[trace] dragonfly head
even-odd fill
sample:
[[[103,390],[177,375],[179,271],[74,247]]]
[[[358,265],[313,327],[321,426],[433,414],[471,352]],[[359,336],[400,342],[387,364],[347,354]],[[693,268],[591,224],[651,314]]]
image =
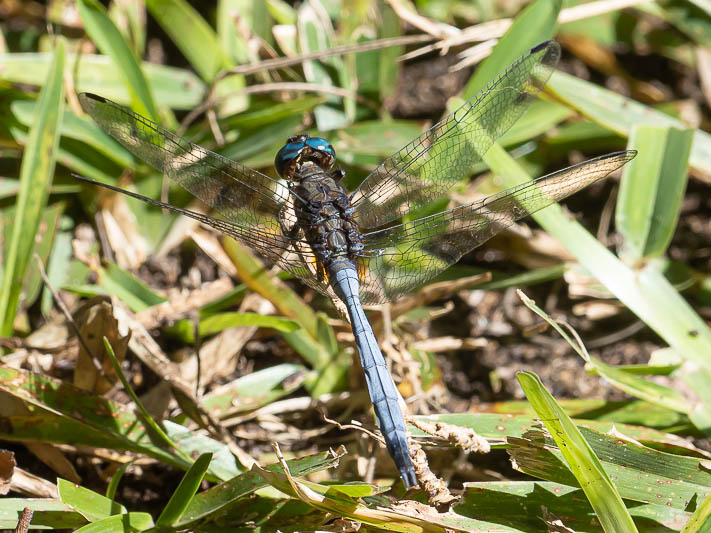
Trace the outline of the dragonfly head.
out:
[[[325,139],[318,137],[311,137],[304,134],[288,138],[286,144],[280,149],[275,158],[274,162],[277,173],[284,179],[293,180],[295,177],[295,172],[298,166],[306,162],[312,162],[324,171],[330,170],[335,162],[335,151],[330,143]]]

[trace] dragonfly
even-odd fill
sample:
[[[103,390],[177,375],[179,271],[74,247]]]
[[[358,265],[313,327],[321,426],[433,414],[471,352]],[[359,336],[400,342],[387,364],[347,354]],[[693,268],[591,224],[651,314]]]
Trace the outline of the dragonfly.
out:
[[[547,82],[560,57],[560,46],[554,41],[546,41],[530,49],[463,105],[379,164],[352,192],[343,186],[344,171],[336,167],[335,148],[325,139],[304,134],[290,137],[275,157],[275,178],[194,144],[120,105],[93,94],[83,93],[78,97],[82,107],[104,132],[211,208],[209,216],[86,178],[82,179],[194,219],[238,240],[269,262],[294,275],[316,291],[345,304],[375,415],[387,448],[407,489],[418,485],[398,393],[362,305],[389,302],[416,289],[460,259],[465,254],[524,217],[569,196],[621,167],[637,154],[633,151],[619,151],[592,159],[482,199],[419,217],[411,215],[442,197],[462,179],[468,177],[490,147],[516,122]]]

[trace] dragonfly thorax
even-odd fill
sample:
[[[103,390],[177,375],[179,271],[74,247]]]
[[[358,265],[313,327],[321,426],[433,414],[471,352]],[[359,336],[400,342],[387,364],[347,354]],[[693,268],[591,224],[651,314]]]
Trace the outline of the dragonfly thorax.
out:
[[[342,173],[338,171],[325,172],[312,163],[297,165],[295,173],[293,191],[305,202],[296,204],[296,214],[301,228],[318,261],[327,269],[336,258],[345,257],[353,259],[363,248],[353,215],[353,211],[349,196],[343,186],[339,183]]]
[[[275,167],[277,172],[281,177],[291,181],[298,180],[301,173],[297,172],[298,167],[307,163],[311,163],[318,167],[322,171],[327,172],[332,168],[335,161],[335,151],[330,143],[325,139],[318,137],[311,137],[306,134],[300,135],[288,138],[286,144],[280,149],[275,158]]]

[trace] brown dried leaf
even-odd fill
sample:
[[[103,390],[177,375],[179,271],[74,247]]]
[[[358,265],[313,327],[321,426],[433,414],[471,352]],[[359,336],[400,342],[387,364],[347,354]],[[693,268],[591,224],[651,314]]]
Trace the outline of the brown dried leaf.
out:
[[[124,361],[130,335],[120,336],[118,322],[115,317],[110,299],[104,296],[100,296],[91,299],[81,306],[73,315],[83,342],[80,343],[79,355],[74,372],[74,383],[77,387],[100,394],[104,393],[111,389],[118,379],[114,372],[112,364],[105,350],[103,342],[104,336],[108,339],[119,362]]]
[[[14,453],[8,450],[0,449],[0,495],[4,495],[9,492],[11,485],[11,481],[16,464]]]

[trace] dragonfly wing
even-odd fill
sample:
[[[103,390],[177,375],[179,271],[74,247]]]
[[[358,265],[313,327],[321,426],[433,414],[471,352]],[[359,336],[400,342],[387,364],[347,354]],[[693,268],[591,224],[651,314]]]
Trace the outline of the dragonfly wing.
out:
[[[77,179],[112,190],[161,208],[192,218],[221,232],[241,242],[270,263],[277,264],[283,269],[291,273],[316,290],[327,295],[335,294],[325,281],[319,277],[315,265],[315,257],[310,247],[304,240],[291,238],[283,234],[263,231],[259,229],[244,227],[226,220],[219,219],[194,211],[169,204],[117,187],[103,183],[84,177],[74,175]]]
[[[198,220],[237,239],[266,259],[300,278],[313,288],[325,294],[330,293],[327,284],[318,273],[313,252],[302,236],[294,231],[296,218],[292,203],[298,200],[284,183],[192,143],[162,128],[156,124],[120,105],[95,95],[84,93],[79,95],[81,106],[101,128],[137,157],[145,161],[211,207],[214,217],[175,207],[125,190],[89,180],[97,184]]]
[[[595,158],[487,197],[479,201],[381,230],[366,233],[361,236],[364,249],[358,262],[361,281],[361,298],[364,304],[374,304],[392,300],[419,287],[457,261],[464,255],[520,219],[567,197],[621,167],[636,155],[636,151],[622,151]]]
[[[560,57],[560,47],[555,41],[548,41],[538,45],[517,60],[461,107],[381,163],[352,194],[356,220],[362,228],[375,228],[396,220],[411,210],[439,198],[459,180],[468,175],[473,167],[498,138],[512,126],[525,111],[534,97],[545,85]]]
[[[290,192],[284,184],[259,172],[192,143],[185,139],[162,128],[153,122],[114,102],[89,93],[83,93],[78,96],[82,107],[104,131],[115,139],[134,155],[152,166],[212,208],[218,217],[243,226],[274,232],[281,232],[280,213],[290,197]]]

